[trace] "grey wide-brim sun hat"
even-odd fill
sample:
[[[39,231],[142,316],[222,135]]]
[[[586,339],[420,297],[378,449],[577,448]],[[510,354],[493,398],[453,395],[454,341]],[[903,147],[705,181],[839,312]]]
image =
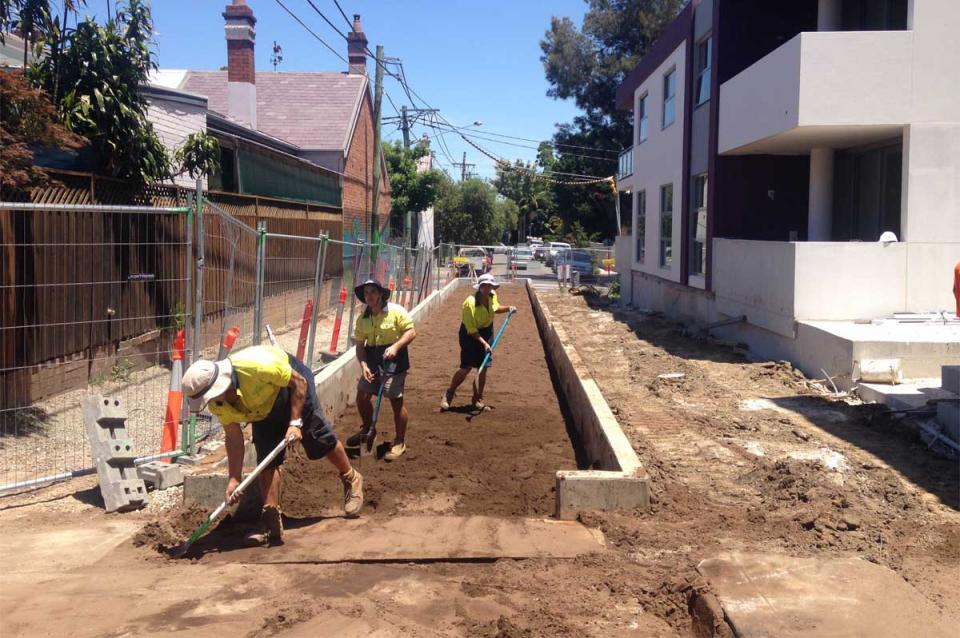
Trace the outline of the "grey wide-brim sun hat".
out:
[[[499,288],[501,284],[497,282],[495,277],[491,274],[487,273],[480,276],[478,279],[477,283],[473,285],[473,288],[477,290],[484,284],[489,284],[495,289]]]
[[[373,279],[369,279],[354,288],[355,294],[360,301],[365,303],[364,288],[369,285],[375,285],[380,289],[382,296],[382,303],[386,304],[391,294],[390,290],[382,285],[379,281]]]
[[[200,360],[191,365],[187,370],[182,379],[182,390],[187,399],[190,411],[199,413],[213,399],[221,395],[229,389],[232,383],[233,368],[229,358],[216,362],[205,360]]]

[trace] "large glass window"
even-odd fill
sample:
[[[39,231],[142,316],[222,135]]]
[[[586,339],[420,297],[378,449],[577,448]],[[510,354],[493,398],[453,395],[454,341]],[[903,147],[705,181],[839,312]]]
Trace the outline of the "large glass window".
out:
[[[694,192],[691,201],[691,205],[689,229],[690,259],[690,275],[703,275],[705,271],[705,250],[707,215],[707,173],[696,175],[693,181]]]
[[[663,122],[662,127],[666,128],[672,124],[675,120],[676,76],[676,69],[674,69],[663,76]]]
[[[660,214],[659,263],[661,267],[669,267],[672,263],[672,237],[673,215],[673,183],[660,186]]]
[[[712,38],[709,37],[699,42],[696,49],[696,68],[697,72],[696,87],[696,105],[702,104],[708,101],[710,96],[710,88],[712,57]]]
[[[845,31],[905,30],[907,25],[908,0],[842,0],[841,11],[841,29]]]
[[[649,95],[645,94],[638,100],[637,113],[638,125],[637,142],[638,144],[646,140],[648,135],[648,101]]]
[[[644,264],[645,258],[646,205],[646,194],[643,190],[636,193],[637,201],[637,218],[634,228],[636,244],[636,261]]]

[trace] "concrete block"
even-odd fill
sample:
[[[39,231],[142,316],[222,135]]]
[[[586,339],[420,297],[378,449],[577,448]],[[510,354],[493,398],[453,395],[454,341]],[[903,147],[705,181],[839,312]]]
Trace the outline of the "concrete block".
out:
[[[944,366],[941,366],[941,388],[956,395],[960,395],[960,365],[948,365]]]
[[[183,496],[184,504],[198,506],[205,510],[211,511],[220,505],[223,501],[228,478],[224,472],[219,474],[185,475],[183,484],[184,488]],[[262,502],[257,481],[254,481],[242,496],[240,502],[228,510],[237,520],[258,521],[262,507]]]
[[[584,471],[557,471],[556,508],[556,517],[562,520],[574,520],[580,511],[607,511],[628,510],[638,508],[647,509],[650,504],[649,477],[644,470],[632,475],[627,473],[590,470]]]
[[[154,489],[162,490],[182,484],[184,480],[183,474],[181,466],[172,463],[168,463],[160,461],[153,461],[137,467],[137,476],[154,487]]]
[[[954,441],[960,443],[960,399],[954,400],[941,401],[937,403],[937,421],[942,427],[943,433]]]
[[[84,423],[98,477],[98,482],[107,512],[135,510],[145,506],[149,499],[145,483],[138,476],[134,461],[136,456],[133,443],[126,430],[126,411],[120,399],[91,394],[83,402]]]

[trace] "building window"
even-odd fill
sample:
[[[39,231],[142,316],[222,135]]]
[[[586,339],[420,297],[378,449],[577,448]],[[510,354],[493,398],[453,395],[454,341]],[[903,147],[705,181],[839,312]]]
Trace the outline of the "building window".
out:
[[[638,101],[637,112],[638,125],[637,142],[638,144],[646,140],[648,136],[648,94],[644,94]]]
[[[673,184],[667,184],[660,187],[660,240],[659,263],[661,267],[670,267],[672,263],[672,253],[673,199]]]
[[[707,216],[707,174],[706,173],[695,176],[693,184],[694,189],[690,214],[689,234],[690,248],[690,275],[701,275],[705,274],[706,255],[705,251]]]
[[[666,128],[675,122],[675,117],[676,69],[673,69],[664,76],[663,81],[663,122],[662,127]]]
[[[710,88],[712,57],[712,38],[708,37],[697,44],[696,55],[696,68],[697,72],[696,87],[696,105],[698,106],[708,101],[710,97]]]
[[[636,261],[640,263],[645,263],[645,242],[646,220],[646,194],[643,190],[636,193],[637,201],[637,217],[634,229],[636,240]]]
[[[841,30],[849,31],[906,30],[907,26],[908,0],[843,0],[841,7]]]

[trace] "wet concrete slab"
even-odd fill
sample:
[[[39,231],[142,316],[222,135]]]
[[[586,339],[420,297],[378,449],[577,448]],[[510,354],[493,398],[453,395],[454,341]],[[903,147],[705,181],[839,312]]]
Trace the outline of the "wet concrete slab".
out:
[[[246,548],[210,555],[211,562],[239,562],[263,564],[281,563],[405,562],[458,561],[536,558],[572,558],[604,549],[603,533],[588,528],[577,522],[527,518],[505,518],[482,516],[401,516],[388,519],[366,518],[349,520],[340,518],[324,520],[302,528],[286,530],[283,545],[266,548]]]
[[[790,638],[795,636],[897,638],[905,636],[923,636],[927,638],[954,638],[958,635],[957,620],[946,615],[893,571],[855,557],[799,558],[784,555],[728,553],[700,562],[698,569],[711,585],[721,604],[728,619],[740,638]]]

